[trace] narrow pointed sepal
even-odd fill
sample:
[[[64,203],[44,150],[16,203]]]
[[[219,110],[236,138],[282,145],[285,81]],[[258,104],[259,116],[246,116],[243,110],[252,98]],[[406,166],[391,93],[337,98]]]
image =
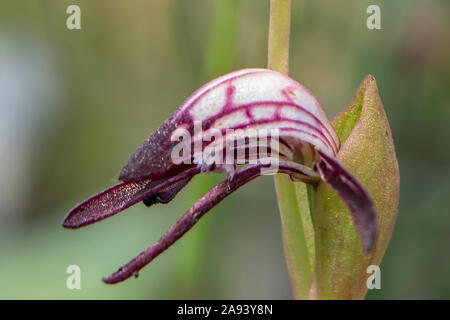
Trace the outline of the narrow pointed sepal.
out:
[[[353,220],[364,246],[364,250],[367,252],[372,250],[375,243],[377,231],[377,216],[374,204],[370,196],[366,190],[353,175],[348,172],[336,159],[318,150],[321,159],[318,165],[318,169],[321,175],[322,180],[326,182],[342,199],[348,206],[351,212]]]
[[[93,196],[74,207],[64,218],[62,224],[64,228],[74,229],[82,227],[102,220],[118,213],[122,211],[138,201],[132,202],[132,199],[140,192],[149,188],[151,181],[142,181],[138,182],[120,183],[109,188]]]
[[[159,181],[143,180],[135,182],[124,182],[111,187],[95,195],[74,207],[65,217],[62,224],[64,228],[75,229],[97,222],[116,214],[143,200],[146,205],[150,205],[158,202],[162,203],[166,203],[173,199],[178,192],[187,184],[194,175],[200,172],[200,168],[194,167],[164,181]]]

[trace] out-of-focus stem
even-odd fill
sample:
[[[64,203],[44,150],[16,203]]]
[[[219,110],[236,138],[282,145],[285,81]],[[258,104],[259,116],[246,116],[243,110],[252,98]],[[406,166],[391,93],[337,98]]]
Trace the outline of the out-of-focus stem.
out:
[[[289,49],[291,4],[291,0],[271,0],[270,9],[268,56],[268,68],[288,75],[289,69]]]
[[[277,174],[274,179],[281,219],[283,238],[283,245],[288,269],[290,276],[294,294],[296,299],[308,299],[312,276],[312,270],[314,263],[314,235],[310,235],[308,230],[312,230],[311,224],[309,207],[306,194],[306,185],[302,183],[296,185],[290,181],[285,176]],[[289,44],[290,30],[291,0],[271,0],[270,9],[269,41],[268,48],[268,68],[288,75],[289,67]],[[305,195],[306,201],[299,207],[299,196],[297,191],[303,190]]]

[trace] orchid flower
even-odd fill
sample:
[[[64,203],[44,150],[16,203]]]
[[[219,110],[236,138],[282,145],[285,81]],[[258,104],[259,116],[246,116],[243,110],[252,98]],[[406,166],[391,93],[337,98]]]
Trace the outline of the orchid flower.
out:
[[[225,75],[211,81],[193,93],[158,130],[149,136],[131,157],[120,173],[119,178],[122,182],[97,194],[78,205],[67,214],[63,222],[64,227],[73,229],[88,225],[111,216],[141,201],[148,206],[158,203],[168,203],[196,175],[205,172],[226,172],[228,177],[205,194],[155,243],[103,281],[107,283],[117,283],[132,276],[168,248],[193,226],[203,215],[227,196],[248,182],[264,174],[283,173],[293,181],[301,181],[316,187],[323,181],[343,200],[350,210],[353,221],[366,252],[373,250],[377,235],[377,216],[373,200],[365,188],[336,158],[340,149],[340,140],[324,111],[310,91],[291,78],[275,71],[264,69],[243,69]],[[265,152],[259,143],[264,142],[261,131],[272,132],[265,140],[269,152]],[[231,161],[224,161],[226,152],[231,151]]]

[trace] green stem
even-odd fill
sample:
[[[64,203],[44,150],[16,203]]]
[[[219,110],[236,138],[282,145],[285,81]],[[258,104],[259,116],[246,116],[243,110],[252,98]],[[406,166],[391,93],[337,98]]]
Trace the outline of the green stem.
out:
[[[291,0],[271,0],[270,7],[270,13],[268,55],[268,68],[288,75],[289,69],[289,49],[290,27],[290,22]]]
[[[312,224],[307,190],[305,184],[301,183],[294,183],[290,181],[283,175],[276,175],[274,178],[281,220],[283,239],[283,244],[287,266],[290,276],[295,299],[308,299],[312,277],[312,272],[314,264],[314,233]],[[289,65],[289,50],[290,22],[291,0],[271,0],[269,33],[268,68],[288,75]]]

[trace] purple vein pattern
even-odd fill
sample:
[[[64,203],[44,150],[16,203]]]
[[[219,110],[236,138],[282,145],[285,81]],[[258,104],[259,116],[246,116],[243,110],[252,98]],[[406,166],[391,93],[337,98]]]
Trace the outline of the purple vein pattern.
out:
[[[129,159],[119,175],[121,182],[88,199],[75,207],[67,214],[63,222],[65,228],[79,228],[112,216],[141,201],[148,206],[158,203],[168,203],[188,184],[192,177],[205,171],[226,172],[229,176],[203,196],[155,243],[109,277],[103,280],[107,283],[116,283],[131,277],[169,247],[191,228],[204,214],[239,187],[261,175],[264,168],[271,174],[282,173],[287,175],[294,181],[302,181],[316,186],[321,179],[329,184],[350,208],[355,225],[363,242],[365,251],[370,251],[374,247],[377,233],[377,216],[373,202],[366,190],[335,158],[340,148],[340,141],[325,113],[312,93],[293,79],[274,71],[263,69],[243,69],[225,75],[211,81],[193,93],[160,128],[150,135]],[[269,146],[270,159],[278,159],[278,165],[274,169],[266,163],[251,164],[249,160],[252,153],[261,156],[261,150],[251,145],[250,140],[262,141],[257,132],[276,130],[280,145]],[[208,148],[213,146],[221,150],[227,147],[225,142],[228,137],[244,142],[239,148],[232,144],[233,163],[214,162],[206,165],[199,160]],[[188,153],[183,154],[183,162],[173,161],[173,154],[181,142],[173,137],[180,128],[190,136]],[[244,168],[237,168],[240,160],[244,160]],[[267,140],[274,140],[275,136],[269,136]],[[239,149],[243,159],[238,159]]]

